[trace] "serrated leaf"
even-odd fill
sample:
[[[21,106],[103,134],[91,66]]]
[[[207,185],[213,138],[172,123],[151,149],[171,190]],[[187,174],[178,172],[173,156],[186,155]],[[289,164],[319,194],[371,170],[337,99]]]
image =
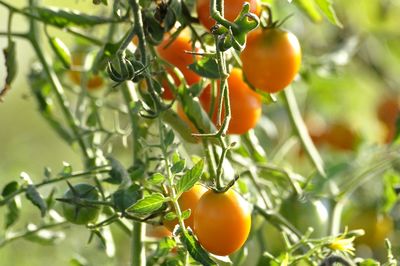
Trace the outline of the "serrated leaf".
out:
[[[295,0],[291,2],[293,3],[312,21],[316,23],[318,23],[322,21],[322,16],[321,16],[319,11],[318,10],[314,0]]]
[[[334,10],[332,0],[314,0],[324,14],[331,23],[339,27],[342,27],[342,25],[340,21],[338,19]]]
[[[109,173],[110,174],[110,178],[105,179],[104,181],[112,184],[120,184],[122,183],[127,184],[130,182],[129,178],[129,174],[128,172],[122,164],[116,159],[114,157],[108,156],[107,158],[111,166],[111,169]]]
[[[43,218],[47,211],[47,205],[46,203],[34,185],[28,185],[27,189],[25,194],[26,194],[27,199],[34,205],[40,209],[41,215]]]
[[[149,214],[161,208],[165,200],[164,196],[160,193],[154,193],[136,202],[135,204],[128,208],[128,211],[131,212],[138,214]]]
[[[181,172],[185,168],[186,162],[185,160],[181,160],[173,164],[171,168],[171,172],[175,174]]]
[[[138,201],[138,200],[141,196],[140,186],[134,184],[129,187],[125,189],[120,189],[115,192],[112,196],[112,201],[113,199],[114,206],[119,212],[123,212],[124,211]]]
[[[50,7],[33,7],[31,9],[39,19],[47,24],[50,24],[54,26],[62,28],[70,26],[86,27],[91,26],[112,22],[113,20],[106,18],[86,14],[79,11],[66,8]]]
[[[53,231],[45,229],[43,229],[34,233],[30,233],[23,237],[27,240],[43,245],[53,245],[59,242],[65,238],[65,233],[61,231]],[[28,224],[28,231],[33,231],[37,229],[36,225],[32,224]]]
[[[181,241],[184,246],[185,246],[189,253],[195,260],[203,265],[207,266],[212,265],[217,265],[211,258],[208,254],[200,245],[194,237],[192,233],[189,231],[182,232],[182,230],[179,235]]]
[[[189,65],[189,69],[193,71],[199,75],[206,78],[213,79],[220,79],[221,77],[219,73],[219,71],[218,64],[216,59],[212,57],[204,57],[199,60]]]
[[[160,173],[156,173],[154,174],[149,178],[148,182],[153,185],[161,184],[165,180],[165,176]]]
[[[3,86],[5,87],[0,90],[0,100],[10,88],[12,82],[16,76],[17,72],[16,48],[16,45],[14,41],[9,41],[8,46],[7,48],[3,49],[3,52],[5,60],[5,65],[7,73],[5,80],[5,85]]]
[[[177,189],[177,194],[179,195],[184,192],[187,191],[193,187],[200,179],[203,172],[204,164],[204,162],[205,161],[201,160],[193,166],[189,171],[187,171],[177,183],[176,187]]]

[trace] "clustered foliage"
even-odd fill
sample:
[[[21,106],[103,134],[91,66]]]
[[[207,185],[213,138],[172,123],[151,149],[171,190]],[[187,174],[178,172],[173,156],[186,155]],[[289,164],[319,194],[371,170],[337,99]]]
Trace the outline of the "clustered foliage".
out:
[[[113,225],[132,238],[132,265],[380,265],[375,259],[358,258],[354,252],[354,242],[366,232],[341,222],[343,209],[352,193],[366,181],[376,177],[385,177],[385,218],[390,219],[388,213],[395,204],[399,165],[398,132],[393,134],[390,145],[380,145],[359,153],[344,165],[326,167],[316,146],[316,137],[310,135],[299,109],[291,82],[297,76],[293,86],[307,77],[306,71],[298,73],[301,59],[299,43],[285,55],[283,48],[263,54],[263,49],[273,49],[268,45],[280,37],[287,46],[296,36],[282,29],[285,19],[277,22],[272,19],[274,7],[254,1],[213,0],[200,9],[208,1],[174,0],[93,1],[93,15],[70,9],[44,6],[37,0],[30,0],[25,8],[14,7],[12,2],[0,1],[0,6],[8,10],[8,31],[4,36],[9,44],[4,50],[7,74],[0,96],[4,98],[18,88],[12,88],[17,71],[16,39],[29,41],[36,55],[28,76],[30,89],[42,117],[61,139],[70,145],[82,159],[83,170],[77,170],[66,162],[57,174],[46,167],[42,181],[32,180],[28,173],[22,172],[20,180],[8,183],[1,190],[0,207],[7,209],[5,219],[5,232],[0,234],[0,247],[21,238],[43,244],[55,244],[64,237],[68,225],[73,224],[91,232],[89,242],[100,240],[108,257],[116,254],[109,227]],[[217,196],[230,195],[238,214],[223,225],[217,232],[231,229],[226,235],[210,233],[204,238],[196,234],[196,218],[196,204],[184,206],[184,200],[198,185]],[[317,21],[322,12],[333,25],[342,26],[335,14],[331,1],[326,0],[290,1],[299,10],[293,16],[304,14]],[[40,211],[41,223],[29,223],[23,232],[13,229],[20,219],[22,194]],[[266,111],[272,106],[278,106],[294,135],[283,139],[276,136],[277,127],[267,118]],[[385,244],[384,265],[397,265],[389,240],[375,238],[381,247]],[[12,24],[16,15],[25,16],[30,30],[21,33],[13,30]],[[214,20],[211,28],[205,25],[199,12],[210,12]],[[158,235],[151,230],[162,228],[164,223],[171,231]],[[67,185],[67,193],[58,193],[56,184]],[[236,4],[240,7],[233,18],[226,18]],[[251,34],[257,32],[263,42],[255,44]],[[275,87],[270,81],[280,78],[287,79]],[[228,251],[223,249],[238,239],[239,244]],[[67,46],[63,41],[65,34],[74,38]],[[298,173],[292,158],[304,165]],[[334,145],[336,133],[324,140]],[[224,208],[219,210],[219,216],[230,217]],[[299,143],[299,150],[290,152],[294,142]],[[215,249],[207,248],[217,240],[220,245]],[[265,56],[261,62],[247,59]],[[273,75],[262,81],[270,68]],[[253,83],[254,76],[260,79],[260,85]],[[204,190],[193,202],[201,201]],[[86,265],[75,258],[74,265]],[[282,56],[275,62],[271,56]],[[64,33],[56,38],[61,29]]]

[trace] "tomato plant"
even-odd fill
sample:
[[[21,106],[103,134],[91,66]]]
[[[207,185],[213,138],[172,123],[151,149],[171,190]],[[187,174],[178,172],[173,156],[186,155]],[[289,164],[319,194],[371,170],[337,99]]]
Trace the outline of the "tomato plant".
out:
[[[62,204],[64,216],[69,222],[76,224],[87,224],[96,221],[99,215],[101,210],[100,206],[94,204],[94,202],[99,200],[100,196],[99,192],[96,187],[88,184],[82,183],[70,187],[65,193],[63,198],[66,202]]]
[[[191,209],[191,214],[189,218],[185,219],[185,226],[187,226],[193,229],[194,227],[194,214],[197,207],[199,201],[201,197],[207,190],[204,186],[198,184],[194,186],[189,190],[183,193],[180,197],[178,201],[180,208],[183,211]],[[178,223],[177,219],[170,220],[166,220],[164,219],[163,223],[166,228],[171,232],[173,231],[175,227]]]
[[[265,29],[259,29],[249,34],[246,47],[242,53],[241,57],[243,64],[243,72],[248,81],[253,85],[259,89],[269,93],[274,93],[282,90],[291,83],[299,71],[301,60],[301,48],[296,36],[291,32],[278,28],[267,28]]]
[[[249,235],[251,223],[251,211],[242,197],[232,190],[222,193],[217,193],[212,190],[208,190],[200,199],[194,214],[194,230],[198,238],[201,245],[208,251],[214,254],[222,256],[228,255],[239,249],[244,243]]]
[[[225,2],[224,7],[224,15],[227,20],[232,21],[238,16],[245,2],[249,2],[250,6],[250,12],[257,14],[259,14],[261,10],[261,7],[258,0],[252,0],[248,1],[240,0],[232,0],[234,1]],[[206,29],[210,29],[216,23],[214,19],[211,18],[210,11],[210,0],[196,0],[196,6],[197,14],[200,22]]]
[[[376,99],[395,98],[400,85],[396,72],[400,45],[395,21],[398,7],[391,1],[382,1],[378,5],[372,1],[308,1],[174,0],[84,1],[68,3],[68,8],[57,6],[56,1],[26,0],[26,5],[8,0],[0,0],[0,35],[2,50],[1,58],[0,103],[6,111],[0,112],[1,136],[0,162],[4,178],[0,178],[0,244],[2,263],[13,265],[132,265],[289,265],[378,264],[393,265],[400,245],[397,241],[383,243],[385,237],[398,235],[398,196],[400,189],[398,130],[396,103],[388,102],[374,110]],[[65,240],[56,256],[15,256],[15,246],[9,244],[20,239],[43,245],[55,245]],[[343,214],[353,202],[372,203],[379,207],[371,217],[357,216],[368,211],[354,210],[355,219],[373,221],[373,226],[350,223]],[[377,119],[390,131],[390,143],[376,143]],[[317,114],[322,123],[315,126],[303,114]],[[366,240],[371,253],[363,253],[362,245],[355,247]],[[70,188],[62,197],[58,194],[66,182]],[[348,5],[357,8],[357,16],[348,12]],[[36,125],[37,117],[41,118],[48,126]],[[289,16],[275,22],[272,15]],[[36,103],[36,113],[25,110]],[[47,254],[50,250],[47,246],[37,250]],[[365,239],[360,237],[360,227],[366,231]],[[22,169],[19,178],[15,178],[15,169]],[[44,172],[36,169],[40,164],[45,164]],[[69,249],[71,242],[79,254]],[[376,27],[372,23],[386,19]],[[28,83],[21,76],[27,72]]]

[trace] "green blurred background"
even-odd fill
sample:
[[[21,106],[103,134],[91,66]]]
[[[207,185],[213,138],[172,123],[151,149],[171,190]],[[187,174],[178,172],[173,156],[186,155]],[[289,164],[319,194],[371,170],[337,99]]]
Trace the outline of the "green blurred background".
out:
[[[296,34],[302,44],[304,59],[302,74],[303,81],[296,83],[296,91],[304,116],[317,118],[325,123],[340,121],[349,126],[358,136],[362,145],[373,145],[382,141],[386,129],[377,118],[377,107],[380,101],[386,97],[400,94],[400,28],[399,24],[400,0],[370,0],[358,1],[336,0],[334,6],[344,29],[334,26],[326,20],[318,24],[314,24],[303,14],[287,1],[276,1],[275,19],[281,19],[290,14],[294,14],[283,26]],[[56,135],[41,117],[27,84],[27,77],[28,68],[34,60],[32,50],[27,42],[18,40],[18,55],[19,71],[16,80],[0,106],[0,188],[10,181],[18,179],[21,172],[27,172],[33,180],[40,181],[43,176],[43,170],[46,165],[58,172],[64,161],[70,163],[76,169],[82,169],[81,161],[77,153]],[[56,246],[41,246],[22,239],[0,249],[0,265],[69,265],[69,260],[78,253],[84,255],[94,265],[128,265],[129,253],[129,240],[116,229],[117,259],[108,259],[96,241],[86,246],[89,235],[88,231],[77,226],[72,226],[66,233],[66,239]],[[43,1],[43,5],[50,5],[75,8],[90,13],[95,13],[99,7],[93,8],[92,1]],[[23,214],[25,219],[19,222],[16,228],[23,228],[29,222],[39,221],[39,212],[33,208],[26,208]],[[14,30],[26,30],[26,23],[20,16],[16,16],[13,26]],[[0,31],[5,31],[7,15],[6,10],[0,5]],[[326,147],[321,146],[325,160],[336,160],[330,150],[323,152]],[[3,57],[0,57],[0,74],[2,81],[5,74]],[[67,44],[73,43],[66,34],[56,30]],[[26,3],[20,0],[7,1],[18,6],[22,6]],[[7,43],[5,38],[0,38],[0,48],[6,47]],[[4,216],[4,208],[0,208],[0,217]],[[24,198],[22,204],[28,204]],[[1,217],[0,226],[3,227]],[[59,192],[63,190],[64,184]]]

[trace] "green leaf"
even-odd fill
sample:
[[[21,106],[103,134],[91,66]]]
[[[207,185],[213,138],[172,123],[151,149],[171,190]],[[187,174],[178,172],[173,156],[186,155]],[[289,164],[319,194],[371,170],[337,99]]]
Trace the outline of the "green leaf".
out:
[[[187,171],[177,183],[176,187],[177,189],[177,194],[179,195],[184,192],[187,191],[193,187],[200,179],[203,172],[204,164],[204,162],[205,161],[201,160],[196,164],[188,171]]]
[[[49,7],[33,7],[32,10],[36,15],[39,19],[47,24],[50,24],[54,26],[62,28],[70,26],[74,26],[83,27],[93,26],[101,24],[113,22],[114,21],[107,18],[96,16],[88,15],[79,11],[65,8]]]
[[[161,208],[165,200],[164,196],[160,193],[154,193],[136,202],[135,204],[128,208],[128,211],[131,212],[139,214],[149,214]]]
[[[47,204],[39,193],[34,185],[28,185],[26,192],[26,196],[29,201],[34,205],[40,209],[41,215],[43,218],[47,211]]]
[[[7,211],[5,221],[5,227],[6,229],[13,225],[18,219],[20,216],[20,211],[21,205],[20,200],[18,195],[7,202]],[[15,181],[11,181],[13,182],[8,183],[4,188],[1,195],[4,197],[6,197],[12,194],[17,191],[18,191],[19,187],[19,183]]]
[[[171,221],[177,218],[176,214],[173,212],[168,212],[164,217],[165,220],[170,221]]]
[[[71,54],[68,48],[59,38],[55,37],[50,37],[49,40],[50,46],[57,57],[61,62],[66,69],[70,69],[71,63]]]
[[[165,176],[160,173],[156,173],[154,174],[150,177],[148,181],[149,181],[150,184],[155,185],[160,184],[165,181]]]
[[[109,173],[110,175],[111,176],[103,181],[113,184],[119,184],[123,183],[126,184],[130,182],[129,175],[129,174],[125,167],[116,159],[114,157],[108,156],[107,158],[111,166],[111,169]]]
[[[173,238],[165,237],[166,238],[162,238],[158,243],[157,249],[148,259],[147,265],[157,265],[159,261],[160,258],[163,258],[168,255],[173,248],[176,247],[176,243],[174,239]]]
[[[390,171],[384,175],[384,185],[383,206],[383,210],[387,213],[389,213],[396,203],[397,201],[397,195],[394,189],[394,188],[400,181],[400,175],[394,172]]]
[[[322,17],[315,4],[315,1],[313,0],[294,0],[293,2],[303,13],[307,15],[309,19],[315,23],[318,23],[322,21]]]
[[[0,98],[5,95],[5,94],[10,88],[12,82],[16,76],[17,72],[16,48],[16,45],[14,41],[9,41],[8,46],[7,48],[3,49],[3,52],[5,60],[5,65],[7,73],[5,80],[5,86],[0,91]]]
[[[337,17],[333,7],[333,3],[332,0],[315,0],[316,3],[327,18],[331,23],[339,27],[341,27],[343,26]]]
[[[171,168],[171,172],[175,174],[181,172],[185,168],[186,162],[185,160],[179,160],[179,161],[173,164]]]
[[[25,239],[38,244],[45,245],[53,245],[59,242],[65,238],[65,233],[61,231],[54,231],[43,229],[34,233],[30,233],[28,234],[24,237]],[[30,224],[26,227],[28,227],[28,231],[33,231],[37,230],[37,226],[33,224]]]
[[[167,147],[171,145],[173,143],[175,135],[174,134],[173,130],[169,130],[166,135],[164,141],[164,145]]]
[[[186,219],[190,217],[191,213],[191,209],[186,209],[188,210],[184,210],[182,213],[182,219]]]
[[[138,201],[141,196],[140,186],[135,184],[134,184],[129,187],[125,189],[120,189],[113,193],[112,197],[113,203],[115,207],[119,212],[123,212],[124,211]]]
[[[181,230],[179,236],[182,243],[186,248],[191,256],[198,262],[206,266],[213,265],[217,265],[211,258],[208,254],[200,245],[194,237],[192,233],[188,231],[183,232]]]
[[[221,77],[219,73],[219,70],[217,60],[213,57],[204,57],[199,60],[189,65],[189,69],[193,71],[199,75],[206,78],[213,79],[220,79]]]

